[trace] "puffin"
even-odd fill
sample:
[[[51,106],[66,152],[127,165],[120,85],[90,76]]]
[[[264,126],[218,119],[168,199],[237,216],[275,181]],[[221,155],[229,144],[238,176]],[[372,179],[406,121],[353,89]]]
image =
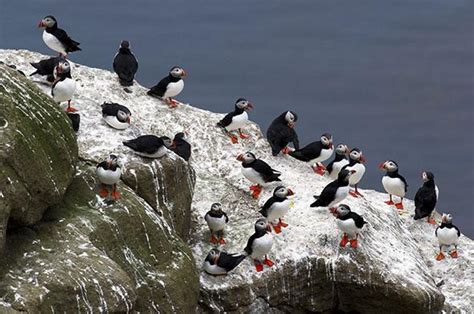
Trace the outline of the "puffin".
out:
[[[232,254],[227,253],[214,248],[208,253],[208,254],[203,264],[203,268],[206,273],[216,276],[221,275],[225,275],[237,267],[247,256],[244,254],[240,254],[236,253]]]
[[[172,142],[171,149],[173,152],[182,158],[188,162],[191,156],[191,145],[185,140],[186,134],[185,132],[180,132],[175,135],[175,136]]]
[[[166,102],[170,108],[174,108],[177,106],[177,102],[171,98],[180,94],[184,87],[184,82],[183,78],[187,75],[186,71],[180,67],[175,66],[171,68],[168,76],[164,78],[156,85],[151,88],[147,93],[148,95],[160,98]]]
[[[362,151],[358,148],[353,148],[349,154],[349,160],[350,158],[349,164],[343,167],[342,169],[355,170],[355,174],[350,178],[349,183],[350,187],[354,187],[354,191],[351,190],[349,193],[352,196],[356,198],[363,195],[358,191],[358,185],[362,178],[366,170],[365,166],[362,164],[366,161]]]
[[[395,205],[397,209],[404,209],[403,204],[403,198],[407,191],[408,185],[406,179],[398,173],[399,168],[397,163],[392,160],[386,160],[379,165],[379,169],[386,170],[386,174],[382,177],[382,184],[385,190],[389,194],[390,200],[385,202],[388,205]],[[400,196],[400,203],[394,203],[392,199],[392,195]]]
[[[60,57],[61,56],[67,57],[68,53],[81,50],[80,46],[79,48],[80,43],[75,41],[70,38],[66,32],[62,29],[58,28],[58,24],[56,18],[50,15],[48,15],[41,20],[38,25],[39,28],[44,28],[43,34],[42,36],[43,40],[49,48],[59,53]]]
[[[248,116],[247,111],[251,110],[254,107],[253,104],[248,101],[244,98],[239,98],[236,102],[234,111],[229,113],[221,120],[217,124],[217,126],[222,128],[226,135],[230,137],[232,143],[234,144],[238,142],[238,138],[231,132],[237,130],[241,139],[245,139],[249,138],[249,135],[242,132],[242,128],[247,124],[248,120]]]
[[[35,63],[31,63],[29,64],[37,70],[29,75],[31,76],[36,75],[47,76],[47,81],[52,83],[55,79],[55,75],[54,71],[56,67],[63,58],[61,57],[50,57],[52,58],[45,59]]]
[[[354,212],[352,212],[349,206],[345,204],[339,204],[336,208],[331,211],[336,218],[336,222],[338,229],[343,232],[343,236],[339,246],[345,247],[349,241],[350,247],[355,249],[358,245],[358,235],[360,231],[367,222],[361,216]]]
[[[112,186],[112,191],[111,195],[114,200],[119,200],[120,194],[117,190],[116,185],[119,181],[121,177],[122,172],[120,167],[118,164],[118,159],[116,155],[111,154],[107,159],[99,163],[96,168],[96,175],[98,179],[101,184],[101,187],[99,191],[99,195],[103,198],[109,198],[109,191],[108,186]]]
[[[158,137],[154,135],[143,135],[131,140],[125,141],[122,143],[126,146],[132,149],[137,155],[148,158],[158,158],[162,157],[168,153],[170,148],[172,144],[171,140],[167,137]]]
[[[51,94],[54,100],[59,103],[66,101],[68,102],[68,106],[65,112],[75,112],[78,110],[71,106],[71,100],[74,93],[76,89],[76,81],[71,77],[70,66],[69,62],[66,60],[61,60],[58,64],[55,69],[56,78],[52,86],[51,90]]]
[[[277,186],[273,192],[273,196],[268,199],[264,204],[260,211],[259,211],[266,219],[272,226],[274,230],[277,234],[281,232],[281,227],[286,227],[289,225],[281,220],[285,216],[289,209],[292,205],[292,201],[287,197],[295,194],[291,189],[284,186]]]
[[[105,102],[101,105],[102,111],[103,120],[110,126],[115,129],[122,130],[126,129],[130,126],[131,120],[131,114],[130,110],[126,107],[117,103],[109,103]]]
[[[330,158],[334,150],[333,146],[333,142],[332,135],[328,133],[324,133],[320,138],[320,140],[311,143],[300,149],[295,150],[289,153],[290,156],[297,159],[301,161],[309,162],[312,164],[311,167],[316,174],[324,175],[326,169],[321,162],[326,160]]]
[[[121,42],[118,53],[115,56],[113,62],[113,68],[115,72],[118,76],[120,84],[125,87],[133,85],[134,77],[137,72],[138,68],[138,62],[135,56],[130,49],[130,42],[125,40]]]
[[[438,197],[438,189],[434,181],[434,174],[428,171],[424,171],[422,174],[423,185],[419,188],[415,195],[415,210],[414,221],[422,218],[427,217],[427,222],[431,224],[436,224],[435,220],[431,216],[432,213],[436,205]]]
[[[67,114],[71,122],[71,125],[74,131],[77,132],[79,131],[80,123],[80,115],[79,113],[71,112],[67,112]]]
[[[459,228],[452,224],[452,216],[449,214],[442,214],[441,224],[435,229],[435,234],[438,240],[439,244],[440,251],[436,258],[439,261],[445,258],[443,251],[444,246],[449,248],[454,245],[454,250],[451,250],[449,254],[452,258],[458,258],[457,247],[458,241],[461,234]]]
[[[337,177],[341,169],[345,166],[349,164],[349,161],[348,161],[346,156],[348,155],[350,151],[346,144],[338,144],[335,150],[335,157],[326,167],[326,172],[330,178],[334,180],[338,178]]]
[[[255,184],[249,187],[252,192],[252,198],[258,198],[262,190],[262,187],[266,185],[271,182],[281,181],[279,177],[282,173],[273,169],[265,162],[259,159],[251,152],[246,152],[246,153],[238,155],[237,160],[242,161],[242,167],[241,171],[245,178]]]
[[[265,218],[261,218],[256,221],[255,226],[255,233],[250,237],[244,250],[254,261],[257,273],[263,271],[263,263],[270,267],[271,267],[275,264],[267,256],[271,250],[273,243],[273,237],[271,233],[271,229],[270,224],[267,223]]]
[[[204,218],[210,230],[211,235],[210,242],[213,244],[219,244],[223,245],[226,243],[224,239],[224,231],[226,224],[230,221],[227,215],[222,209],[222,205],[219,203],[215,203],[211,205],[211,209],[205,214]]]
[[[291,141],[295,149],[298,150],[299,148],[299,142],[297,134],[294,128],[296,122],[298,118],[295,112],[290,111],[286,111],[276,118],[270,125],[267,131],[267,138],[271,146],[272,150],[272,155],[277,156],[281,152],[287,155],[291,150],[287,146]]]
[[[313,196],[317,200],[311,204],[310,207],[327,207],[331,208],[336,204],[340,202],[348,196],[349,192],[349,185],[350,179],[356,172],[355,170],[351,170],[343,169],[338,173],[338,178],[330,183],[324,188],[319,196]]]

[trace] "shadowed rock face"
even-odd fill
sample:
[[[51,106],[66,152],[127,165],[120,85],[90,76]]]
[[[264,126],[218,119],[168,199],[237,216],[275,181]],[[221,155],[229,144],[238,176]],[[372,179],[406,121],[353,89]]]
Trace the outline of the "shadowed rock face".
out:
[[[59,202],[63,196],[74,174],[78,153],[74,132],[70,126],[65,113],[61,111],[57,105],[37,87],[16,71],[4,65],[0,65],[0,237],[0,253],[2,252],[5,239],[6,227],[8,223],[15,226],[24,226],[31,225],[40,220],[45,210],[50,206]]]

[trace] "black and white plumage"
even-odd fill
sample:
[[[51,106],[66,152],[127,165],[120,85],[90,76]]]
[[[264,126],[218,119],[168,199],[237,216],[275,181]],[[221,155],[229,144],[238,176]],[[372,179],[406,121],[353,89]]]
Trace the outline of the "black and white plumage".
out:
[[[171,140],[167,137],[158,137],[154,135],[144,135],[136,138],[136,139],[125,141],[122,143],[126,146],[132,149],[137,155],[148,158],[158,158],[162,157],[168,153],[171,146]]]
[[[263,266],[262,262],[270,267],[274,265],[272,261],[268,259],[268,255],[271,250],[273,243],[273,238],[271,232],[271,226],[267,223],[265,217],[257,220],[255,224],[255,233],[250,237],[244,250],[254,261],[257,272],[263,271]]]
[[[101,189],[100,187],[99,193],[101,197],[106,198],[110,195],[107,186],[112,186],[112,196],[116,201],[119,197],[119,193],[116,188],[116,185],[120,180],[122,172],[120,167],[118,163],[118,159],[116,155],[111,154],[107,159],[99,163],[96,168],[96,175],[98,179],[101,184]]]
[[[118,53],[115,55],[113,63],[113,68],[115,72],[118,76],[120,84],[123,86],[133,86],[134,77],[138,70],[138,62],[135,56],[131,51],[129,42],[124,40],[121,43]]]
[[[385,190],[390,196],[389,201],[384,202],[388,205],[395,205],[397,209],[403,209],[403,199],[407,191],[408,185],[407,181],[403,176],[398,173],[399,169],[398,164],[392,160],[388,160],[380,164],[379,169],[386,170],[386,174],[382,177],[382,184]],[[400,203],[394,203],[392,199],[392,195],[400,196]]]
[[[349,162],[346,157],[349,153],[349,148],[344,144],[338,144],[335,150],[335,157],[326,167],[326,171],[331,179],[335,180],[337,177],[341,169],[345,166],[349,164]]]
[[[242,167],[241,171],[245,178],[255,184],[250,187],[253,197],[258,198],[262,190],[262,186],[266,186],[269,182],[282,181],[278,178],[282,173],[276,170],[275,170],[265,162],[257,158],[252,152],[248,152],[239,155],[236,159],[242,162]]]
[[[281,151],[284,153],[289,153],[289,149],[287,145],[292,142],[294,147],[297,151],[299,148],[299,143],[298,136],[294,128],[296,122],[298,118],[295,112],[290,111],[286,111],[276,118],[270,125],[267,131],[267,138],[271,146],[272,150],[272,155],[277,156]]]
[[[48,15],[41,20],[38,25],[39,28],[45,28],[42,36],[43,40],[48,47],[66,57],[68,53],[81,50],[79,47],[80,43],[73,40],[69,36],[63,29],[58,28],[58,23],[54,16]]]
[[[279,186],[274,189],[273,196],[268,199],[264,204],[260,211],[259,211],[273,227],[276,233],[280,233],[282,227],[286,227],[289,225],[285,223],[282,220],[290,208],[292,201],[287,197],[294,195],[294,192],[290,189],[283,186]]]
[[[414,221],[422,218],[427,217],[427,222],[431,224],[437,223],[430,217],[436,205],[438,197],[437,187],[435,183],[433,173],[425,171],[422,174],[423,185],[420,187],[415,195],[415,210]]]
[[[452,258],[458,258],[457,247],[458,243],[460,235],[461,235],[460,231],[456,226],[452,224],[452,216],[449,214],[442,214],[441,225],[436,228],[435,233],[439,243],[440,252],[436,258],[438,261],[444,259],[445,257],[443,252],[443,248],[447,247],[449,249],[454,245],[454,249],[449,252],[449,253]]]
[[[111,127],[119,130],[123,130],[129,127],[131,122],[131,114],[130,110],[126,107],[117,103],[109,103],[105,102],[101,105],[102,111],[103,120]]]
[[[180,132],[175,135],[175,136],[172,143],[171,150],[186,161],[190,161],[189,160],[191,156],[191,144],[188,144],[190,143],[186,141],[186,133],[184,132]]]
[[[50,57],[52,58],[45,59],[35,63],[29,63],[37,70],[29,75],[31,76],[36,75],[47,76],[47,81],[50,82],[54,82],[55,78],[55,74],[54,71],[56,67],[63,58],[61,57]]]
[[[356,213],[351,211],[350,207],[344,204],[340,204],[333,212],[336,218],[336,222],[338,229],[343,232],[343,237],[340,243],[340,247],[345,247],[349,241],[352,248],[357,248],[358,242],[358,235],[360,231],[366,223],[362,217]]]
[[[301,161],[303,161],[311,163],[313,171],[321,175],[323,175],[325,171],[325,167],[320,163],[330,158],[334,150],[333,146],[333,142],[332,135],[328,133],[324,133],[320,138],[320,140],[311,143],[307,145],[300,149],[297,149],[289,153],[290,156]]]
[[[52,86],[51,90],[51,94],[54,100],[59,103],[66,101],[68,102],[67,112],[73,112],[78,111],[71,106],[71,100],[73,96],[76,89],[76,82],[73,78],[72,80],[70,63],[66,60],[61,60],[58,64],[55,69],[56,79]]]
[[[232,254],[227,253],[216,249],[212,249],[208,254],[203,264],[203,268],[205,272],[211,275],[225,275],[229,272],[236,268],[246,257],[246,255],[236,253]]]
[[[245,139],[249,137],[249,135],[243,133],[242,128],[247,124],[248,120],[248,116],[247,111],[253,108],[253,104],[252,104],[244,98],[239,98],[236,102],[234,111],[229,113],[221,120],[217,124],[217,126],[222,127],[225,132],[231,139],[232,143],[237,143],[238,139],[236,135],[232,134],[232,132],[237,130],[239,134],[240,138]]]
[[[157,97],[165,101],[169,106],[173,108],[177,106],[177,102],[171,98],[180,94],[184,87],[184,82],[183,78],[187,75],[186,71],[180,67],[174,66],[170,71],[167,77],[163,78],[159,83],[151,88],[147,93],[148,95],[152,96]]]
[[[358,191],[358,185],[362,178],[365,173],[366,169],[363,163],[365,162],[365,158],[362,152],[359,148],[353,148],[349,154],[349,164],[342,168],[350,171],[354,170],[356,172],[351,177],[349,181],[350,187],[354,187],[354,192],[352,190],[348,193],[354,197],[358,197],[363,195]]]
[[[337,179],[330,183],[324,188],[319,196],[315,196],[316,201],[311,204],[310,207],[331,207],[345,199],[349,193],[349,182],[350,178],[355,172],[355,170],[348,171],[350,170],[343,169],[340,172]]]
[[[211,205],[211,209],[205,214],[204,218],[209,228],[211,233],[211,237],[210,242],[214,244],[225,244],[224,235],[224,231],[226,224],[230,221],[227,215],[222,209],[222,205],[219,203],[215,203]]]

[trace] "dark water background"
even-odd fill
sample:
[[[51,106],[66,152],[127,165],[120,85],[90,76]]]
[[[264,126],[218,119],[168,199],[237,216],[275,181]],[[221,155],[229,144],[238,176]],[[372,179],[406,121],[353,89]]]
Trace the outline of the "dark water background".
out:
[[[121,39],[129,39],[141,65],[137,78],[144,86],[151,86],[164,76],[172,65],[182,65],[189,73],[185,88],[179,99],[213,111],[225,112],[231,109],[236,98],[244,96],[257,105],[250,117],[265,129],[274,117],[287,109],[295,110],[301,117],[297,129],[303,144],[317,139],[322,132],[332,132],[337,143],[342,142],[361,148],[368,159],[367,170],[361,186],[381,190],[381,173],[377,168],[378,163],[388,158],[396,160],[409,183],[409,197],[413,197],[421,181],[420,172],[425,169],[434,172],[440,191],[439,209],[453,214],[455,222],[470,238],[474,237],[472,198],[474,194],[473,128],[474,72],[474,2],[466,0],[302,1],[182,1],[94,1],[0,0],[0,48],[24,48],[51,54],[41,39],[41,30],[36,28],[37,22],[47,14],[55,15],[64,29],[81,44],[83,51],[72,55],[71,60],[91,66],[110,69],[112,60]]]

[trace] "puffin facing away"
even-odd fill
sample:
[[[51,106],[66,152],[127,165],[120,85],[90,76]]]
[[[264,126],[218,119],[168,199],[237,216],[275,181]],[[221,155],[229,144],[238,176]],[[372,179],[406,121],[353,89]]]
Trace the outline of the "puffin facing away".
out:
[[[236,130],[237,130],[241,139],[245,139],[249,137],[249,135],[243,133],[241,129],[247,124],[248,120],[248,116],[247,111],[253,108],[253,105],[244,98],[239,98],[235,104],[235,108],[233,112],[229,113],[221,120],[217,124],[217,126],[222,127],[224,131],[230,138],[233,144],[238,143],[238,137],[231,133]]]
[[[55,69],[56,73],[56,79],[52,86],[51,93],[54,100],[59,103],[66,101],[68,102],[68,106],[65,112],[73,112],[78,111],[71,106],[71,100],[73,96],[76,89],[76,81],[71,77],[70,66],[69,62],[66,60],[61,60]]]
[[[326,168],[326,171],[331,179],[335,180],[337,177],[341,169],[345,166],[349,164],[349,162],[346,157],[349,153],[349,148],[344,144],[338,144],[335,151],[335,156],[334,160],[330,162]]]
[[[172,143],[171,150],[176,153],[176,154],[182,158],[188,162],[191,156],[191,145],[185,140],[186,134],[185,132],[180,132],[175,135],[175,136]]]
[[[96,174],[101,184],[101,187],[99,191],[99,195],[103,198],[109,197],[109,193],[108,186],[112,186],[112,192],[111,194],[114,200],[119,199],[120,195],[117,190],[116,185],[119,181],[121,177],[121,169],[118,163],[118,159],[116,155],[111,154],[108,158],[97,165],[96,170]]]
[[[445,258],[443,251],[443,247],[448,247],[449,250],[451,246],[454,246],[454,250],[451,250],[449,254],[452,258],[457,258],[458,256],[457,250],[457,246],[460,235],[460,230],[456,226],[452,224],[452,216],[449,214],[443,214],[440,226],[435,229],[435,234],[438,239],[440,251],[436,258],[439,261]]]
[[[58,23],[54,16],[48,15],[41,20],[38,25],[39,28],[45,28],[42,36],[43,40],[49,48],[57,52],[62,56],[66,57],[68,53],[81,50],[78,46],[81,44],[71,39],[66,32],[62,29],[58,28]]]
[[[433,173],[429,172],[422,172],[422,179],[424,183],[418,190],[415,196],[415,212],[414,221],[422,218],[427,217],[427,222],[431,224],[436,224],[435,220],[430,217],[436,205],[437,201],[438,192],[437,191],[437,186],[435,185]]]
[[[326,169],[321,162],[326,160],[330,158],[333,152],[333,142],[332,135],[328,133],[324,133],[320,138],[320,141],[316,141],[311,143],[300,149],[290,152],[289,155],[299,160],[312,163],[311,167],[316,174],[324,175]]]
[[[356,213],[351,211],[350,206],[343,204],[339,204],[337,208],[332,211],[336,218],[336,222],[338,229],[343,232],[343,237],[340,243],[340,247],[345,247],[349,241],[352,248],[357,248],[358,242],[358,235],[360,231],[366,223],[362,217]]]
[[[273,196],[268,199],[265,203],[260,211],[259,211],[273,227],[273,228],[277,234],[281,232],[281,228],[289,226],[282,219],[286,214],[291,206],[292,202],[288,197],[294,195],[294,192],[290,189],[283,186],[279,186],[274,189]]]
[[[219,203],[215,203],[211,205],[211,209],[206,213],[204,218],[207,223],[211,233],[210,243],[215,244],[220,244],[222,245],[226,243],[224,239],[224,231],[226,224],[230,221],[227,215],[222,209],[222,205]]]
[[[134,77],[138,69],[138,62],[136,58],[130,49],[130,43],[124,39],[121,43],[118,53],[115,55],[113,63],[113,68],[115,72],[118,76],[120,84],[123,86],[132,86],[133,84]]]
[[[148,158],[159,158],[164,156],[169,152],[168,148],[172,146],[171,140],[167,137],[159,137],[152,135],[144,135],[135,139],[122,142],[124,145],[132,149],[137,155]]]
[[[297,134],[294,128],[296,122],[298,118],[295,112],[290,111],[286,111],[276,118],[270,125],[267,131],[267,138],[271,146],[272,150],[272,155],[277,156],[281,152],[285,154],[289,154],[290,150],[287,146],[291,141],[295,149],[298,150],[299,148],[299,142]]]
[[[329,207],[331,210],[331,207],[340,202],[348,196],[349,192],[349,182],[350,178],[357,171],[353,170],[342,169],[338,175],[338,179],[330,183],[324,188],[319,196],[315,196],[316,201],[311,204],[310,207]]]
[[[203,264],[203,268],[206,273],[216,276],[221,275],[225,275],[229,272],[236,268],[246,257],[246,255],[236,253],[232,254],[227,253],[214,248],[208,254]]]
[[[148,95],[160,98],[166,102],[170,108],[174,108],[177,106],[177,102],[171,98],[180,94],[184,87],[184,81],[183,79],[187,74],[185,70],[175,65],[170,71],[168,76],[164,78],[156,85],[151,88],[147,93]]]
[[[29,63],[37,70],[29,75],[31,76],[36,75],[47,76],[47,81],[50,82],[54,82],[55,78],[54,71],[56,67],[63,58],[61,57],[50,57],[52,58],[45,59],[40,61],[36,63]]]
[[[388,205],[395,205],[392,199],[392,195],[400,196],[400,203],[395,203],[396,209],[404,209],[403,204],[403,198],[406,194],[408,185],[406,179],[398,173],[399,168],[397,163],[392,160],[387,160],[379,165],[379,169],[386,170],[386,174],[383,176],[382,181],[383,186],[386,192],[389,193],[390,199],[384,203]]]
[[[357,148],[353,148],[349,154],[349,160],[350,158],[349,164],[343,167],[342,169],[353,170],[355,171],[355,174],[350,178],[349,183],[350,187],[354,187],[354,191],[351,190],[349,193],[351,196],[356,197],[363,196],[358,190],[358,185],[362,178],[365,173],[366,169],[363,163],[365,162],[365,158],[361,150]]]
[[[265,162],[261,160],[256,158],[254,154],[250,152],[246,152],[246,153],[238,155],[237,160],[242,161],[242,167],[241,171],[245,178],[255,184],[249,187],[252,192],[252,197],[258,198],[262,190],[262,187],[266,185],[271,182],[280,181],[279,176],[282,174],[278,171],[273,169]]]
[[[257,273],[263,271],[263,266],[262,262],[271,268],[274,264],[267,256],[271,250],[273,243],[273,238],[271,232],[271,228],[264,218],[262,218],[257,220],[255,224],[255,233],[250,237],[244,250],[247,254],[251,256],[254,261]]]
[[[105,102],[101,105],[102,109],[102,115],[105,122],[111,127],[119,130],[123,130],[129,127],[131,122],[131,114],[130,110],[126,107],[117,103],[109,103]]]

